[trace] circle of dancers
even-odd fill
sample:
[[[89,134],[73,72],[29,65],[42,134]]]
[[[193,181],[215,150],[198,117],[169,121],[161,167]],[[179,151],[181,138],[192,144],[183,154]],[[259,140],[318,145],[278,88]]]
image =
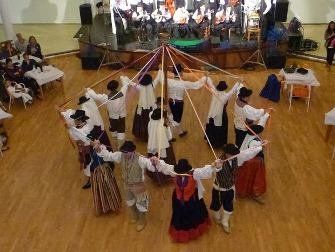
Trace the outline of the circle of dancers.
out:
[[[158,84],[164,84],[164,72],[160,69],[155,76],[140,72],[132,79],[123,75],[107,84],[105,93],[97,93],[91,88],[85,89],[85,95],[79,98],[77,110],[57,107],[67,129],[71,143],[77,147],[79,164],[88,181],[81,188],[86,189],[91,188],[95,210],[98,215],[120,211],[122,197],[130,212],[130,222],[136,224],[136,230],[141,231],[146,227],[149,208],[149,198],[144,177],[149,176],[156,184],[173,183],[174,187],[172,195],[172,215],[169,230],[172,241],[185,242],[195,239],[208,231],[211,221],[203,196],[205,191],[201,180],[213,179],[210,208],[214,222],[221,226],[226,234],[231,232],[231,217],[234,212],[234,197],[251,198],[263,205],[266,188],[264,146],[269,142],[260,137],[269,118],[271,109],[257,109],[249,101],[253,91],[245,86],[245,82],[239,81],[229,89],[224,79],[216,83],[206,74],[194,82],[183,79],[184,65],[174,63],[173,71],[168,72],[166,81],[167,87],[167,101],[162,97],[155,97],[155,90]],[[187,136],[187,131],[182,125],[185,95],[191,100],[187,90],[206,88],[212,93],[204,134],[204,138],[211,147],[222,150],[221,156],[216,156],[214,161],[199,168],[193,167],[190,161],[182,158],[177,161],[172,146]],[[136,151],[136,144],[126,139],[127,98],[130,94],[129,89],[137,90],[139,96],[133,120],[132,133],[137,139],[147,143],[147,154],[141,154]],[[235,132],[235,144],[227,142],[229,117],[226,110],[228,101],[235,96],[233,121]],[[106,107],[109,119],[109,129],[105,128],[99,109],[102,105]],[[106,130],[111,132],[112,137],[117,140],[117,147],[112,147]],[[114,169],[121,169],[121,181],[115,178]],[[121,197],[119,188],[120,183],[124,189]]]

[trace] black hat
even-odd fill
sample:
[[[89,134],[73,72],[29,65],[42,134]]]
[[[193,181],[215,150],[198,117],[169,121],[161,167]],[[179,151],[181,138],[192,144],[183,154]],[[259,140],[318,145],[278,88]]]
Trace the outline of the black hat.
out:
[[[182,64],[176,64],[174,68],[173,66],[173,72],[175,76],[178,76],[178,72],[180,74],[181,73],[183,69],[181,65]]]
[[[79,101],[78,105],[80,105],[84,103],[90,99],[91,98],[89,98],[85,96],[81,96],[79,99]]]
[[[97,4],[96,2],[96,8],[99,8],[103,6],[103,3],[102,2],[98,2]]]
[[[251,132],[248,128],[248,134],[250,135],[254,135],[254,133],[256,134],[260,134],[262,131],[263,133],[264,127],[260,125],[251,125],[250,128],[253,132]]]
[[[218,85],[217,84],[216,88],[218,91],[223,91],[227,89],[227,85],[225,81],[220,81]]]
[[[88,115],[87,117],[84,110],[76,110],[74,114],[70,115],[70,118],[77,120],[85,121],[89,119]]]
[[[252,95],[252,90],[245,87],[242,87],[239,91],[238,97],[241,98],[248,97]]]
[[[120,147],[120,151],[123,152],[133,152],[137,149],[136,148],[135,144],[131,141],[125,141],[123,145]]]
[[[119,82],[116,80],[111,80],[107,85],[107,89],[111,91],[113,91],[117,89],[119,85]]]
[[[86,136],[92,140],[98,140],[101,136],[103,132],[101,126],[99,126],[95,125],[88,135]]]
[[[143,86],[147,86],[151,84],[152,84],[152,79],[151,75],[147,74],[142,75],[141,77],[139,77],[138,81],[139,79],[139,84]]]
[[[184,174],[190,172],[192,170],[192,166],[189,163],[187,159],[180,159],[178,162],[178,164],[174,166],[174,172],[178,174]]]
[[[225,154],[229,154],[234,156],[235,155],[239,154],[240,152],[239,148],[237,146],[233,144],[226,144],[225,146],[224,144],[223,150]]]

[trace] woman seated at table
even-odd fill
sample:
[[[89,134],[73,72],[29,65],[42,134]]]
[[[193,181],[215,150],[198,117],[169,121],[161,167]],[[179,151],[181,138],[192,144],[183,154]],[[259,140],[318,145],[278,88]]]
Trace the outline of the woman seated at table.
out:
[[[2,57],[7,58],[17,55],[19,52],[19,51],[15,49],[12,45],[11,41],[7,41],[4,43],[4,47],[2,49]]]
[[[27,50],[26,52],[30,55],[34,56],[38,58],[43,59],[43,57],[39,43],[37,43],[36,38],[34,36],[30,36],[28,41]]]
[[[22,70],[17,64],[13,64],[12,60],[9,58],[7,58],[6,61],[5,72],[5,76],[7,80],[18,83],[23,83],[26,87],[31,89],[32,90],[34,95],[35,95],[39,98],[38,96],[40,91],[39,88],[38,84],[32,79],[24,77],[24,74]]]
[[[23,61],[21,65],[21,68],[23,72],[24,73],[28,71],[30,71],[34,69],[35,68],[39,67],[43,73],[43,69],[41,64],[37,63],[34,59],[30,59],[28,53],[24,53],[23,56]]]

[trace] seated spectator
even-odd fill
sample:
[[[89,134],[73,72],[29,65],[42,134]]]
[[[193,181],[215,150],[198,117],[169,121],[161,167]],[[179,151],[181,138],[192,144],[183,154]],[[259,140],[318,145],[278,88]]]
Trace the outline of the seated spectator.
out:
[[[16,49],[21,52],[21,53],[26,52],[27,48],[28,42],[27,40],[23,38],[21,33],[17,33],[16,35],[17,39],[14,44]]]
[[[3,121],[6,119],[14,117],[12,115],[6,112],[6,109],[0,101],[0,147],[1,151],[5,151],[9,149],[9,148],[7,145],[8,136],[4,128],[4,124]]]
[[[6,88],[8,93],[15,98],[19,98],[22,97],[24,103],[28,103],[31,104],[33,100],[32,95],[32,91],[28,88],[27,88],[21,83],[17,83],[9,81],[7,81]]]
[[[42,54],[40,45],[37,42],[35,37],[34,36],[30,36],[29,39],[26,52],[30,55],[34,56],[38,58],[43,59],[43,55]]]
[[[30,71],[34,69],[34,66],[35,68],[40,67],[41,71],[43,71],[41,64],[37,63],[34,59],[30,59],[28,53],[24,53],[23,56],[23,61],[21,65],[21,68],[24,73],[28,71]]]
[[[5,75],[7,80],[18,83],[23,83],[24,85],[32,90],[34,95],[38,96],[40,92],[40,90],[38,84],[32,79],[24,77],[24,74],[22,70],[17,64],[13,64],[11,59],[9,57],[7,60],[6,58]]]
[[[6,41],[5,44],[4,48],[2,49],[2,53],[3,57],[7,58],[17,55],[19,53],[12,45],[11,41]]]

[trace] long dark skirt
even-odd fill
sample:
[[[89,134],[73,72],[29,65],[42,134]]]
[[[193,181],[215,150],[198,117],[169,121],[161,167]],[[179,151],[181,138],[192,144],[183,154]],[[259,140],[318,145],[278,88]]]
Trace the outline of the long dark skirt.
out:
[[[166,175],[160,172],[156,171],[157,172],[152,172],[148,170],[146,170],[146,174],[155,182],[158,184],[162,184],[172,182],[172,177],[168,175]],[[166,149],[167,157],[163,159],[165,163],[172,165],[176,165],[176,160],[172,145],[171,143],[170,146],[170,147]],[[149,153],[148,155],[149,157],[153,156],[153,155]],[[159,155],[157,154],[157,152],[155,156]]]
[[[197,190],[196,189],[189,201],[183,202],[177,199],[175,190],[173,193],[172,198],[172,208],[173,212],[169,230],[169,233],[172,239],[177,242],[187,242],[200,236],[208,230],[211,223],[209,218],[207,209],[203,199],[199,199]]]
[[[140,139],[144,141],[148,141],[148,124],[150,119],[149,117],[149,113],[153,110],[151,109],[142,109],[141,114],[137,114],[137,110],[138,106],[137,105],[135,112],[133,123],[133,125],[132,132],[135,137]]]
[[[206,124],[206,133],[208,137],[210,142],[214,148],[218,148],[223,146],[228,143],[227,142],[228,128],[228,118],[227,113],[224,109],[222,116],[222,126],[215,126],[213,118],[210,118],[209,123]],[[206,137],[205,138],[207,141]]]

